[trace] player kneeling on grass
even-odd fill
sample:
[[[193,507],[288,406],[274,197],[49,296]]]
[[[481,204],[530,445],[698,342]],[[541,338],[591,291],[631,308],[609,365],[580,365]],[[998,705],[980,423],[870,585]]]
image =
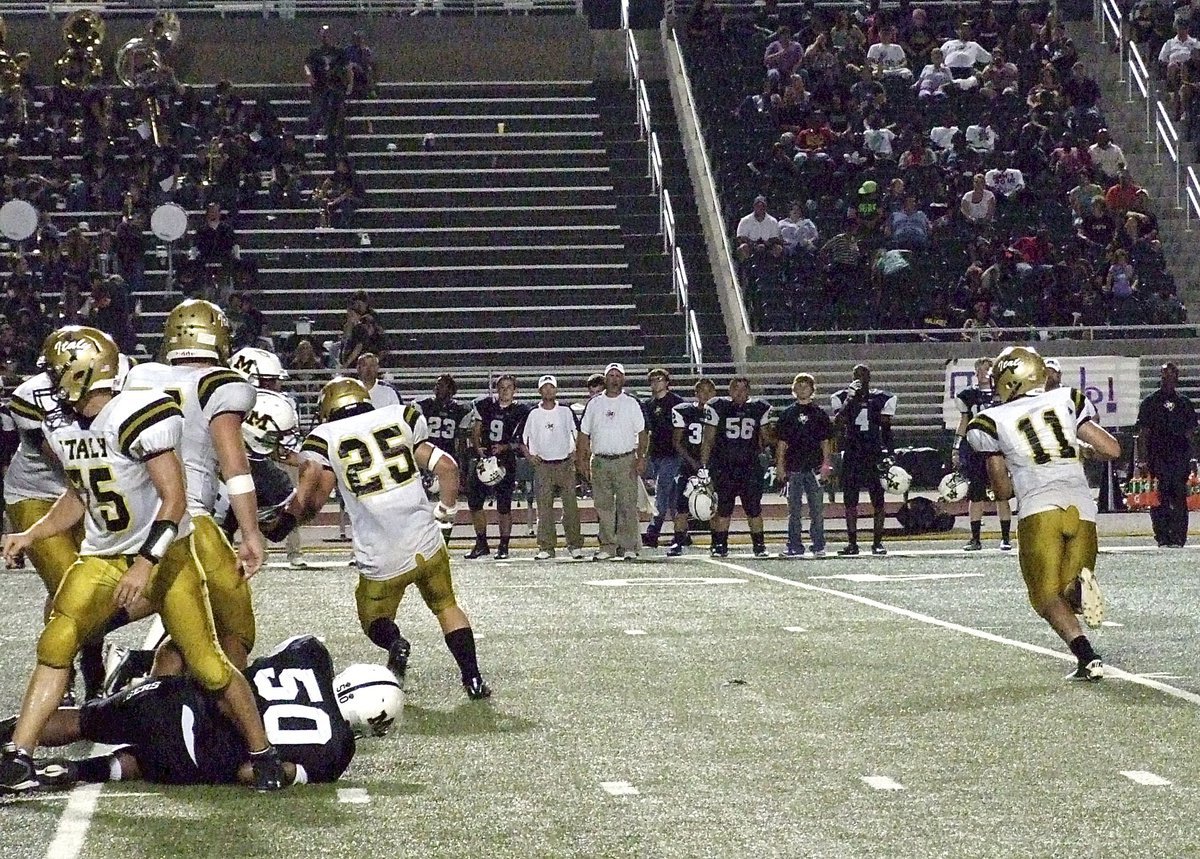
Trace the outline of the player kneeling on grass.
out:
[[[246,743],[198,682],[188,676],[157,677],[114,695],[88,702],[81,708],[58,708],[41,731],[40,744],[59,747],[83,740],[121,746],[109,753],[78,760],[37,761],[36,769],[42,789],[67,788],[76,783],[143,780],[165,784],[253,784],[253,772]],[[370,685],[342,680],[364,666],[352,666],[335,679],[330,653],[315,636],[298,636],[286,641],[268,655],[257,659],[244,671],[273,744],[279,751],[287,784],[336,781],[348,766],[356,751],[355,732],[383,734],[400,714],[404,698],[394,678],[390,688],[373,677]],[[15,718],[0,721],[0,739],[5,739],[15,725]]]
[[[448,551],[442,529],[451,527],[458,494],[459,470],[455,459],[430,443],[426,420],[415,406],[390,405],[376,410],[365,387],[357,379],[337,378],[326,384],[318,397],[319,424],[302,444],[302,466],[297,494],[277,522],[263,531],[275,541],[319,512],[337,486],[352,524],[353,546],[360,577],[355,594],[361,628],[374,643],[388,651],[388,666],[403,684],[411,645],[401,634],[394,619],[405,589],[414,583],[441,626],[448,647],[459,666],[464,687],[472,699],[488,698],[491,692],[479,673],[473,633],[468,618],[457,604],[451,579]],[[428,503],[422,483],[421,470],[431,471],[438,479],[441,499],[435,508]]]
[[[1098,424],[1095,408],[1081,391],[1069,387],[1043,391],[1047,373],[1041,356],[1031,348],[1009,347],[1000,354],[991,370],[992,386],[1000,404],[981,411],[968,423],[967,442],[987,458],[987,472],[998,502],[1016,496],[1019,504],[1019,561],[1031,604],[1069,646],[1079,663],[1068,679],[1097,681],[1103,677],[1103,664],[1074,616],[1080,612],[1089,627],[1098,627],[1104,618],[1104,603],[1093,572],[1097,555],[1096,505],[1081,464],[1084,453],[1098,459],[1116,459],[1120,454],[1119,442]]]

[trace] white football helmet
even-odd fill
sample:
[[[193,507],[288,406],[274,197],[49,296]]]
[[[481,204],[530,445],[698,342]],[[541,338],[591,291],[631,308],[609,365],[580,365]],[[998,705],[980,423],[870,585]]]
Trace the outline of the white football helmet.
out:
[[[886,491],[901,495],[905,495],[909,490],[911,483],[911,476],[907,471],[898,465],[893,464],[880,478],[881,484]]]
[[[242,434],[247,447],[251,452],[260,456],[275,456],[282,449],[298,451],[302,440],[298,429],[299,419],[295,406],[289,398],[277,392],[266,390],[258,390],[255,404],[242,423]]]
[[[286,381],[289,377],[278,356],[264,349],[251,347],[244,347],[236,352],[230,359],[230,368],[246,377],[249,382],[257,387],[261,385],[261,380],[274,378]]]
[[[698,476],[689,477],[683,493],[687,499],[690,516],[698,521],[709,521],[716,510],[717,498],[710,481],[702,481]]]
[[[382,665],[372,664],[352,664],[334,678],[334,690],[342,716],[350,725],[356,736],[363,737],[370,736],[383,737],[402,716],[404,704],[404,693],[401,685],[392,672]]]
[[[944,476],[939,484],[939,501],[952,502],[960,500],[966,496],[969,484],[968,479],[960,473],[953,472]]]
[[[421,471],[422,483],[429,498],[435,500],[440,497],[440,481],[435,472],[429,471]]]
[[[492,486],[497,484],[505,478],[507,471],[505,467],[499,463],[497,457],[493,456],[488,456],[480,459],[476,467],[476,474],[481,483],[485,485]]]

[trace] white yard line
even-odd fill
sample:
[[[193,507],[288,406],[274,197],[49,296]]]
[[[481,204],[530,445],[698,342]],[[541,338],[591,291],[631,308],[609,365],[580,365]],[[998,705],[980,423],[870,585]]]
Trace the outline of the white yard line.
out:
[[[72,790],[54,836],[45,855],[47,859],[76,859],[80,854],[102,788],[102,784],[89,784],[77,787]]]
[[[637,795],[640,793],[639,789],[627,781],[605,781],[600,783],[600,787],[608,794],[614,796],[626,796]]]
[[[644,630],[636,628],[633,628],[624,630],[625,634],[631,636],[642,636],[647,635],[647,632]]]
[[[1137,784],[1145,786],[1162,787],[1172,785],[1170,781],[1152,772],[1141,770],[1131,770],[1127,771],[1120,771],[1120,774]]]
[[[898,791],[906,790],[905,786],[889,777],[876,775],[874,776],[863,776],[862,781],[875,790]]]
[[[807,629],[803,627],[795,626],[786,626],[782,628],[787,632],[796,633],[803,633],[807,631]]]
[[[366,804],[370,802],[370,797],[366,789],[358,788],[342,788],[337,790],[337,798],[339,803],[354,804]]]
[[[863,596],[761,572],[741,565],[710,558],[702,558],[705,563],[803,590],[833,596],[934,626],[1074,664],[1075,660],[1069,653],[1009,638],[979,629],[947,621],[918,612],[885,603]],[[1136,675],[1107,664],[1105,668],[1105,678],[1122,680],[1156,690],[1170,696],[1200,706],[1200,695],[1151,678]]]

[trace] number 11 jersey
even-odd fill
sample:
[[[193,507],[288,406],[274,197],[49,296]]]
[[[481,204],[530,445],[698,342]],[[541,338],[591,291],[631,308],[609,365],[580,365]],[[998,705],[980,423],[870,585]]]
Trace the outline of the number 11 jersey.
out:
[[[1011,475],[1021,518],[1052,509],[1078,508],[1081,520],[1096,521],[1097,507],[1083,469],[1078,450],[1077,428],[1087,421],[1098,419],[1094,406],[1078,389],[1059,388],[1048,392],[1036,391],[982,411],[968,423],[968,444],[983,454],[1003,454]]]
[[[353,547],[360,574],[369,580],[387,580],[414,568],[418,553],[428,559],[445,545],[415,463],[414,449],[429,438],[427,422],[416,405],[392,405],[322,424],[312,431],[302,446],[302,457],[333,471],[352,526]]]

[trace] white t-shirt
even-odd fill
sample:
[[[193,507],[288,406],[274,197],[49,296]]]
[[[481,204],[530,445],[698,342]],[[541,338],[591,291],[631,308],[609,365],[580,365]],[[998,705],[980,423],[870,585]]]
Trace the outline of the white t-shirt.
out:
[[[967,192],[962,199],[963,210],[966,217],[972,221],[978,221],[987,218],[989,211],[994,204],[995,196],[990,190],[985,189],[980,201],[976,202],[972,200],[974,190]]]
[[[1012,168],[1002,170],[994,168],[985,172],[985,181],[988,187],[1008,197],[1025,187],[1022,171]]]
[[[639,435],[645,428],[644,414],[640,403],[632,397],[622,392],[615,397],[602,393],[589,402],[581,422],[580,431],[590,437],[592,453],[603,455],[617,455],[635,452],[637,448]]]
[[[945,65],[951,68],[962,68],[991,63],[991,54],[976,41],[965,41],[955,38],[945,42],[941,47]]]
[[[780,225],[782,238],[790,250],[801,246],[811,250],[819,236],[817,227],[810,219],[802,218],[798,221],[794,221],[789,218],[782,221]]]
[[[953,149],[955,137],[962,132],[958,126],[937,126],[931,129],[929,137],[936,147],[941,150],[949,150]]]
[[[868,128],[863,130],[863,140],[864,148],[878,155],[885,155],[889,156],[893,154],[893,148],[892,144],[896,137],[895,133],[887,127],[883,127],[875,129]]]
[[[740,239],[744,238],[754,242],[781,238],[780,227],[778,220],[770,214],[765,215],[761,221],[757,219],[753,213],[743,217],[739,222],[736,235]]]
[[[1195,51],[1200,49],[1200,40],[1192,36],[1188,36],[1185,40],[1181,40],[1177,37],[1173,36],[1164,43],[1158,58],[1160,62],[1171,64],[1178,64],[1187,62]]]
[[[571,456],[575,450],[576,428],[574,415],[570,407],[558,404],[548,410],[540,404],[530,410],[525,423],[522,440],[531,453],[545,460],[562,460]]]
[[[387,406],[395,405],[399,405],[401,401],[397,392],[390,386],[377,380],[376,382],[369,390],[372,403],[375,409],[381,409]]]
[[[880,65],[886,73],[906,73],[911,74],[906,65],[906,55],[903,47],[895,43],[887,45],[876,43],[870,47],[867,53],[867,58],[870,62]]]
[[[1096,167],[1104,174],[1110,176],[1117,175],[1125,163],[1125,155],[1118,145],[1110,142],[1109,147],[1103,148],[1097,144],[1093,144],[1088,148],[1089,155]]]
[[[994,151],[997,136],[995,132],[990,126],[970,125],[967,129],[965,135],[968,148],[974,151],[983,152],[990,152]]]

